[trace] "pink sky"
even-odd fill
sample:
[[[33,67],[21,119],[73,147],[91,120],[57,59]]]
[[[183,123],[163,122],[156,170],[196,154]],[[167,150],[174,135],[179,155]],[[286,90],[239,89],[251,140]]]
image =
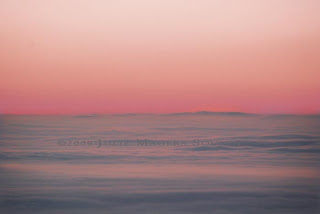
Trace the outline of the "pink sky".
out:
[[[0,4],[0,113],[22,114],[87,113],[113,113],[146,112],[160,113],[194,111],[238,111],[260,113],[320,113],[320,1],[314,0],[161,0],[31,0],[27,1],[3,0]]]

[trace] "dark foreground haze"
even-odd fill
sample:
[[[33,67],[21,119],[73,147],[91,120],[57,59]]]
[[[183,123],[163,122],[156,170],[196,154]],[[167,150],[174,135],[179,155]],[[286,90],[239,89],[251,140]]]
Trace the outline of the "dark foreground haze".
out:
[[[305,116],[283,115],[270,116],[235,113],[214,113],[202,112],[193,114],[149,115],[87,115],[65,116],[24,116],[4,115],[0,116],[0,213],[30,213],[57,214],[72,213],[87,214],[91,213],[134,214],[289,214],[316,214],[320,212],[320,116]]]

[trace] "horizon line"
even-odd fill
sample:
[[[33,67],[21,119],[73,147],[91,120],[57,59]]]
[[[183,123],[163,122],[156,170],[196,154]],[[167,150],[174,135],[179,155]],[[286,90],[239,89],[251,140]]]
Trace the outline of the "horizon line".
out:
[[[292,116],[320,116],[320,113],[253,113],[249,112],[233,111],[195,111],[193,112],[183,112],[161,113],[149,113],[147,112],[143,113],[143,112],[139,113],[135,112],[121,113],[37,113],[33,114],[23,113],[0,113],[0,115],[19,116],[51,116],[59,115],[64,116],[62,115],[71,116],[90,116],[107,115],[112,116],[137,115],[187,115],[187,114],[191,115],[195,115],[195,114],[199,115],[218,114],[222,114],[227,115],[225,114],[234,115],[260,115],[271,116],[275,115]]]

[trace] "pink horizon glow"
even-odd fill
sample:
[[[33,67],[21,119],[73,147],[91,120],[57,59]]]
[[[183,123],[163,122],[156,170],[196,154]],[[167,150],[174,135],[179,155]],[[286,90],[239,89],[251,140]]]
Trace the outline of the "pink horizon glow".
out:
[[[14,0],[0,3],[0,93],[0,114],[70,114],[103,113],[163,113],[201,111],[237,111],[255,113],[290,113],[305,114],[320,113],[320,12],[320,2],[315,0],[263,0],[259,1],[249,0],[216,1],[202,0],[197,1],[189,0],[139,0],[135,1],[123,0],[112,1],[94,0],[32,0],[25,2]]]

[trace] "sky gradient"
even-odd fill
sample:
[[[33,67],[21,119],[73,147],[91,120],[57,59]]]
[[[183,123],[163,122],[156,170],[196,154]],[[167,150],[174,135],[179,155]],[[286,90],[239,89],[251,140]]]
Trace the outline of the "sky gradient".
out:
[[[160,113],[192,111],[238,111],[258,113],[320,113],[320,1],[312,0],[262,0],[258,1],[248,0],[213,1],[205,0],[138,0],[134,1],[124,0],[105,1],[101,0],[31,0],[27,1],[5,0],[0,2],[0,95],[0,113],[17,114],[65,114],[96,113]]]

